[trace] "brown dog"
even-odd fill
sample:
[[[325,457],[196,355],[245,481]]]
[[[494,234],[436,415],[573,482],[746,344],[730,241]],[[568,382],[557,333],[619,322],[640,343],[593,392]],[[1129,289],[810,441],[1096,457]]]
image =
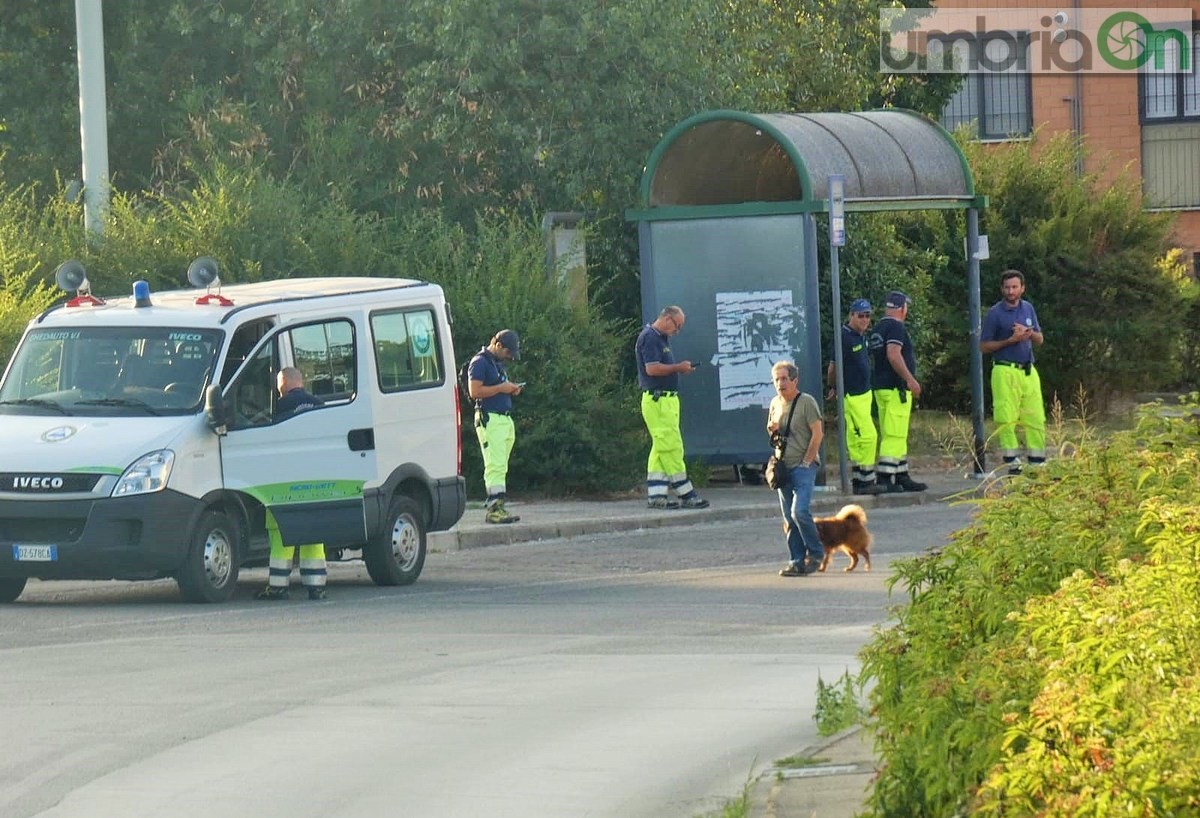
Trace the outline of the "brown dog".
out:
[[[863,508],[855,504],[847,504],[836,515],[829,517],[814,517],[824,551],[824,555],[818,570],[824,572],[828,566],[833,555],[839,551],[849,557],[851,563],[843,570],[849,572],[855,569],[861,557],[865,563],[865,570],[870,571],[871,565],[869,549],[873,539],[866,527],[867,516]]]
[[[829,517],[814,517],[824,551],[824,556],[817,570],[825,572],[834,553],[841,551],[850,558],[850,565],[843,570],[849,572],[855,569],[861,556],[865,563],[865,570],[869,571],[871,567],[869,548],[873,540],[872,536],[866,528],[867,516],[863,508],[855,504],[847,504],[836,515]],[[787,534],[787,523],[783,529]]]

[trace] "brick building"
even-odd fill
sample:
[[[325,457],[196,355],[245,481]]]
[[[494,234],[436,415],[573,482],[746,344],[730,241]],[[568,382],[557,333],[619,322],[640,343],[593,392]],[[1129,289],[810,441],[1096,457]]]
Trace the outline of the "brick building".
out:
[[[1125,167],[1141,182],[1147,208],[1176,212],[1175,238],[1178,246],[1193,255],[1194,265],[1200,266],[1200,73],[1194,63],[1200,52],[1200,0],[1120,4],[1082,0],[1060,6],[1022,0],[939,5],[935,17],[940,31],[975,32],[980,53],[1002,53],[1016,43],[1034,70],[971,73],[942,113],[942,123],[950,129],[972,122],[982,140],[999,143],[1028,137],[1035,129],[1042,133],[1073,132],[1084,136],[1089,153],[1084,170],[1110,180]],[[1118,71],[1098,60],[1091,66],[1079,56],[1088,48],[1095,57],[1097,32],[1116,36],[1119,21],[1139,14],[1157,32],[1169,32],[1157,44],[1162,50],[1161,62],[1147,58],[1139,68]],[[948,27],[948,14],[960,15],[961,29]],[[1144,45],[1145,33],[1133,33]]]

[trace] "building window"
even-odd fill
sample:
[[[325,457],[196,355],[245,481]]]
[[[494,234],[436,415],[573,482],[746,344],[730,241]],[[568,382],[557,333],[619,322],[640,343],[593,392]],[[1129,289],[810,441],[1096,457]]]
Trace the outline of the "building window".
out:
[[[1143,192],[1148,207],[1159,209],[1200,209],[1200,90],[1198,86],[1195,60],[1200,52],[1200,35],[1192,35],[1189,71],[1179,72],[1180,57],[1178,41],[1165,38],[1162,65],[1149,59],[1139,74],[1139,108],[1140,112]]]
[[[968,51],[981,48],[992,65],[1002,66],[1001,71],[991,72],[977,71],[966,73],[961,86],[948,102],[942,112],[940,119],[942,126],[952,131],[964,125],[970,126],[981,140],[1000,140],[1025,137],[1032,133],[1032,90],[1030,74],[1027,69],[1028,35],[997,35],[978,37],[971,35],[961,36],[946,44],[954,50],[960,65],[977,65],[979,60],[969,58]],[[1015,41],[1021,49],[1020,59],[1014,60],[1009,53]]]
[[[1153,60],[1148,60],[1141,72],[1139,86],[1141,119],[1143,123],[1157,123],[1200,119],[1200,84],[1197,80],[1196,58],[1200,49],[1200,34],[1193,34],[1189,70],[1184,72],[1179,71],[1179,44],[1173,39],[1164,39],[1164,57],[1162,67],[1156,67]]]

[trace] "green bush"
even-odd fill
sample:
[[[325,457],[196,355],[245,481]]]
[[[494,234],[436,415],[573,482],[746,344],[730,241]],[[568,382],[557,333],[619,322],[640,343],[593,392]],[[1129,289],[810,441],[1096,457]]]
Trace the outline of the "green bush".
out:
[[[6,253],[4,246],[0,244],[0,368],[6,363],[30,319],[51,306],[60,294],[36,278],[34,274],[36,267],[34,260],[15,258]]]
[[[875,816],[957,816],[1004,801],[993,815],[1076,814],[1068,811],[1043,813],[1014,806],[1024,794],[1046,795],[1052,785],[1069,792],[1081,782],[1053,759],[1041,765],[1048,743],[1033,741],[1057,730],[1076,731],[1086,722],[1116,746],[1131,746],[1128,730],[1150,731],[1161,724],[1163,733],[1145,737],[1162,745],[1162,770],[1194,770],[1193,744],[1171,745],[1177,733],[1192,734],[1183,708],[1181,725],[1166,724],[1147,688],[1169,698],[1174,685],[1195,682],[1173,671],[1164,675],[1116,649],[1119,639],[1076,680],[1066,660],[1087,662],[1087,650],[1070,652],[1046,621],[1079,618],[1077,600],[1087,585],[1145,587],[1146,580],[1130,583],[1130,571],[1154,570],[1167,528],[1155,516],[1155,509],[1191,506],[1200,480],[1199,433],[1194,402],[1171,412],[1158,405],[1145,410],[1136,428],[1098,441],[1084,432],[1072,458],[1059,459],[982,501],[974,525],[957,533],[946,547],[898,564],[890,582],[905,589],[910,603],[897,610],[898,624],[880,631],[864,650],[861,683],[871,687],[871,715],[883,768],[870,799]],[[1200,645],[1200,620],[1165,602],[1180,589],[1139,596],[1137,608],[1169,619],[1183,640]],[[1105,714],[1101,706],[1075,712],[1058,708],[1081,698],[1060,689],[1064,680],[1084,684],[1098,702],[1124,691],[1147,701]],[[1059,754],[1090,753],[1071,740],[1051,743]],[[1186,667],[1186,656],[1164,645],[1164,655]],[[1154,644],[1124,640],[1124,649],[1155,650]],[[1194,520],[1189,540],[1176,547],[1195,549]],[[1011,770],[1002,766],[1006,752],[1015,760]],[[1185,575],[1181,589],[1195,586]]]
[[[1163,315],[1178,315],[1190,279],[1179,264],[1164,263],[1171,256],[1173,216],[1167,213],[1145,211],[1137,178],[1125,172],[1112,181],[1095,173],[1080,175],[1075,170],[1080,151],[1070,133],[995,146],[961,138],[979,193],[989,197],[989,207],[981,212],[981,232],[989,236],[990,258],[981,263],[981,292],[984,311],[999,298],[999,272],[1012,267],[1024,271],[1028,298],[1035,306],[1047,340],[1036,352],[1045,396],[1073,394],[1080,384],[1103,410],[1114,395],[1160,389],[1180,382],[1183,351],[1178,339],[1189,332],[1163,332]],[[969,392],[967,377],[970,350],[966,303],[962,294],[966,265],[963,245],[964,219],[961,214],[934,214],[908,219],[908,239],[917,247],[940,247],[950,263],[936,269],[929,304],[915,304],[913,312],[936,322],[937,331],[918,352],[929,376],[922,399],[929,406],[960,410]]]
[[[546,492],[608,492],[630,490],[643,470],[648,441],[641,425],[634,386],[621,372],[632,351],[638,324],[606,320],[593,305],[574,305],[546,267],[544,241],[535,219],[504,215],[482,219],[468,231],[436,211],[418,211],[387,219],[355,214],[335,196],[317,197],[253,170],[214,165],[204,170],[193,189],[173,197],[160,193],[114,194],[103,238],[88,245],[79,208],[57,199],[43,200],[34,188],[0,189],[0,340],[9,352],[28,319],[63,294],[45,287],[58,263],[73,256],[83,262],[96,295],[128,294],[133,280],[146,279],[155,290],[185,286],[187,264],[199,255],[212,255],[221,264],[223,283],[305,276],[371,275],[429,280],[444,285],[451,307],[458,360],[470,356],[504,326],[520,331],[523,358],[511,368],[513,376],[530,384],[515,406],[518,438],[510,470],[510,489]],[[482,491],[482,469],[468,406],[464,409],[464,470],[472,493]]]
[[[816,697],[816,705],[813,718],[817,722],[819,735],[827,737],[861,722],[864,713],[859,698],[857,684],[847,670],[837,681],[826,684],[818,674]]]
[[[638,326],[605,320],[593,306],[570,304],[561,285],[547,273],[542,236],[530,220],[507,217],[482,218],[471,232],[453,224],[432,210],[399,220],[391,237],[391,255],[409,260],[411,267],[446,289],[455,316],[455,343],[460,362],[475,354],[499,329],[514,328],[521,336],[521,360],[508,365],[510,377],[529,383],[514,403],[517,440],[510,463],[508,488],[554,493],[626,491],[643,472],[648,440],[642,428],[633,385],[621,380],[622,361],[632,353]],[[472,425],[473,408],[465,404],[463,428],[464,469],[472,495],[482,492],[482,464]]]
[[[1107,576],[1076,572],[1051,596],[1033,599],[1016,621],[1016,641],[1027,643],[1027,654],[1045,672],[1037,694],[1027,707],[1006,712],[1001,757],[976,796],[973,814],[984,816],[1043,816],[1047,818],[1105,818],[1112,815],[1194,815],[1200,812],[1200,635],[1200,511],[1193,505],[1155,499],[1144,502],[1139,535],[1149,550],[1144,560],[1121,560]]]

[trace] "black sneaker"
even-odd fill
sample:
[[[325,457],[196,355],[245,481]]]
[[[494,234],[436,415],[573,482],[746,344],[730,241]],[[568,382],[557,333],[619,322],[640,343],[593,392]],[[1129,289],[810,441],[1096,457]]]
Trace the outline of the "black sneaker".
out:
[[[884,487],[873,482],[854,480],[852,483],[852,493],[855,495],[874,495],[882,493],[886,491]]]
[[[327,595],[324,587],[314,587],[316,586],[307,588],[308,599],[311,600],[316,601],[327,600]]]
[[[806,575],[805,569],[796,563],[790,563],[778,572],[781,577],[801,577]]]
[[[289,597],[289,590],[285,587],[276,587],[268,586],[255,595],[255,599],[260,600],[287,600]]]
[[[680,502],[680,506],[685,509],[702,509],[710,507],[709,501],[703,499],[694,493],[689,497],[683,498]]]
[[[666,510],[672,510],[680,508],[680,503],[677,499],[668,497],[656,497],[648,499],[647,507],[651,509]]]

